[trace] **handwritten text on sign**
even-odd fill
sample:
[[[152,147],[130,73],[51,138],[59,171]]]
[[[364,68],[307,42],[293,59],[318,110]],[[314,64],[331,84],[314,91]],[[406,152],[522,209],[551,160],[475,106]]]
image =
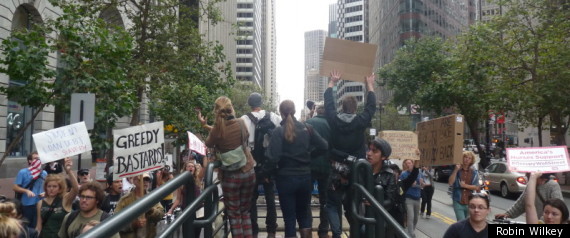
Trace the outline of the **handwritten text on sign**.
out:
[[[114,179],[126,177],[131,177],[142,173],[159,169],[164,166],[164,136],[163,121],[116,130],[113,130],[114,144]]]
[[[380,133],[380,137],[387,141],[391,146],[392,152],[390,157],[394,159],[399,159],[406,160],[404,159],[420,160],[418,153],[417,155],[418,145],[418,140],[417,136],[414,132],[408,131],[383,131]]]
[[[461,163],[462,156],[463,134],[463,130],[464,124],[462,115],[451,115],[449,116],[443,117],[423,122],[417,123],[418,142],[421,161],[430,165],[437,165],[456,164]]]
[[[188,133],[188,148],[191,150],[196,152],[197,153],[205,156],[206,154],[206,147],[204,143],[196,136],[193,133],[189,132]]]
[[[558,146],[554,147],[544,147],[522,148],[507,148],[507,159],[510,170],[520,172],[534,172],[538,171],[547,173],[567,171],[570,171],[570,160],[566,146]]]
[[[77,123],[34,134],[33,137],[40,159],[43,164],[92,150],[92,147],[88,133],[84,122]]]

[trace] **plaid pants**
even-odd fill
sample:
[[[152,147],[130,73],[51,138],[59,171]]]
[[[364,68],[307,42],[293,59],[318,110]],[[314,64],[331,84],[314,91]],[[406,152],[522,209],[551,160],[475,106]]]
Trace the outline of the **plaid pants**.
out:
[[[232,237],[237,238],[246,237],[252,237],[252,227],[250,217],[250,210],[254,188],[256,184],[256,179],[254,170],[253,169],[248,172],[244,173],[239,170],[235,171],[224,171],[222,181],[221,183],[224,196],[224,203],[227,209],[228,215],[230,222]]]

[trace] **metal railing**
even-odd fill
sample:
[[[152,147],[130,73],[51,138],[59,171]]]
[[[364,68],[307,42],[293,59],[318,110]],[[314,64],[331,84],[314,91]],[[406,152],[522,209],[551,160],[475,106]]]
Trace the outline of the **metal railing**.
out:
[[[387,236],[387,232],[393,233],[394,232],[400,237],[410,238],[404,229],[389,213],[384,207],[384,191],[383,187],[379,185],[375,186],[372,176],[372,168],[366,160],[360,159],[355,161],[352,167],[351,179],[352,183],[350,191],[350,206],[351,222],[350,233],[352,237],[366,237],[371,238],[378,237],[393,237],[393,234]],[[369,204],[362,209],[362,204],[365,199]],[[364,230],[361,229],[364,225]]]
[[[147,212],[148,208],[160,202],[163,198],[172,193],[181,186],[185,186],[185,192],[184,196],[186,207],[181,213],[159,236],[162,238],[169,237],[182,226],[183,234],[183,238],[195,238],[194,229],[203,227],[204,237],[213,237],[213,229],[211,225],[216,218],[223,211],[218,211],[219,197],[217,185],[213,180],[213,170],[222,164],[218,162],[209,163],[206,169],[204,190],[198,197],[194,197],[196,188],[192,174],[189,172],[184,172],[127,207],[80,236],[80,238],[97,237],[110,237],[118,232],[126,226],[130,226],[132,222],[140,216]],[[204,206],[204,218],[200,219],[196,219],[196,212],[201,206],[203,202]],[[223,236],[226,237],[230,230],[225,227]]]

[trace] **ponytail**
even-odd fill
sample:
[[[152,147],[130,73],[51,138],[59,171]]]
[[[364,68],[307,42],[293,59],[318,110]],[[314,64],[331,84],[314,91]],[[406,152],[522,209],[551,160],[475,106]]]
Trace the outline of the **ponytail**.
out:
[[[295,130],[295,126],[294,122],[293,117],[290,113],[289,115],[287,115],[286,119],[284,136],[286,141],[290,143],[292,143],[294,140],[296,136]]]
[[[219,132],[219,136],[223,136],[225,129],[226,125],[226,121],[229,117],[234,115],[234,112],[232,104],[230,99],[224,96],[220,96],[222,97],[217,98],[215,102],[214,113],[216,117],[214,124],[214,126]]]

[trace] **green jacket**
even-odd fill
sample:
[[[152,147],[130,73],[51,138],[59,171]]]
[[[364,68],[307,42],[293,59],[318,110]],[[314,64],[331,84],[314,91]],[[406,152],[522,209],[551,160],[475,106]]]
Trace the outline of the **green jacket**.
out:
[[[314,129],[326,142],[330,144],[330,136],[331,138],[330,128],[325,116],[323,115],[318,115],[314,117],[307,120],[306,123],[311,125]],[[327,153],[317,156],[311,159],[311,169],[312,173],[316,173],[323,174],[327,175],[331,173],[331,162],[329,158],[329,154],[327,150]]]
[[[124,228],[120,232],[120,238],[142,238],[146,237],[149,238],[154,238],[156,235],[156,229],[157,223],[161,220],[164,215],[164,210],[161,204],[157,203],[144,214],[147,220],[146,227],[142,228],[136,228],[131,225]],[[137,199],[134,191],[132,191],[121,198],[118,203],[115,210],[115,214],[119,213],[120,211],[136,201]],[[141,236],[142,233],[145,236]]]

